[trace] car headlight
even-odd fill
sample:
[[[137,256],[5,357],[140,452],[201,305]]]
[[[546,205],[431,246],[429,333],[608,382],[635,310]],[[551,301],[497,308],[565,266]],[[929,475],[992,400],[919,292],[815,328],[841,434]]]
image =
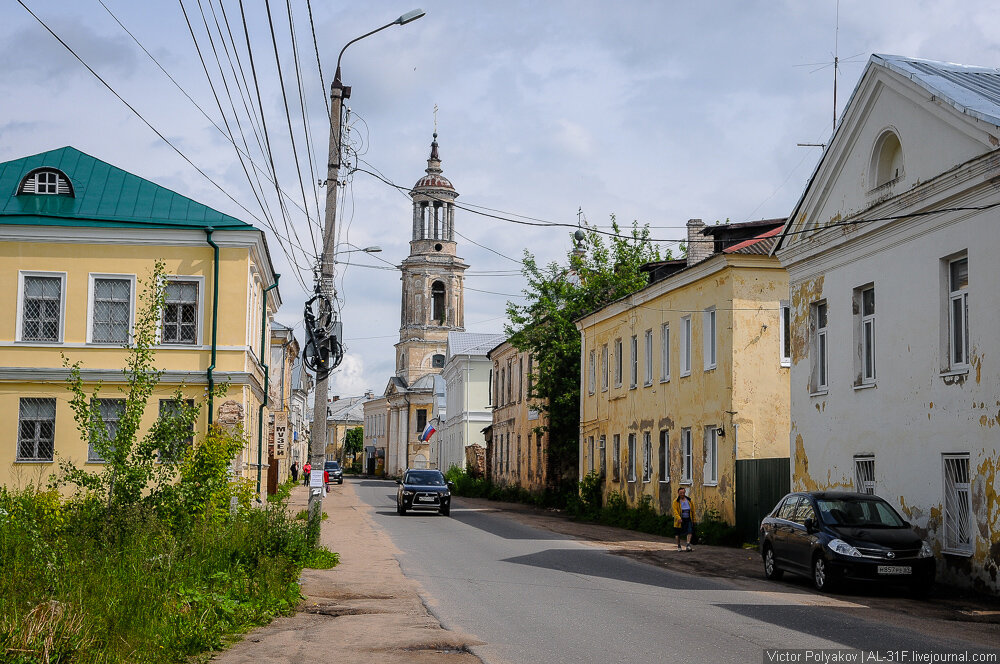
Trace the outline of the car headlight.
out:
[[[862,554],[854,547],[840,539],[833,539],[827,545],[830,550],[840,555],[855,557],[861,557]]]
[[[405,490],[401,493],[405,496],[413,496],[415,492],[411,490]]]
[[[451,495],[449,491],[446,491],[442,493],[442,497],[450,497],[450,495]]]
[[[926,558],[933,557],[934,553],[931,547],[927,541],[921,541],[921,548],[918,555],[919,558]]]

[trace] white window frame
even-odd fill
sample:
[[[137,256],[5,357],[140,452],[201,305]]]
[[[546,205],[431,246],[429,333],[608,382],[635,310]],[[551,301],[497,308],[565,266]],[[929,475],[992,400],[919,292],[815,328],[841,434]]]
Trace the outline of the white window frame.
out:
[[[653,384],[653,332],[651,328],[645,331],[645,344],[644,348],[645,364],[645,376],[644,385],[648,387]]]
[[[589,351],[588,374],[588,392],[590,395],[594,395],[596,391],[596,351],[592,349]]]
[[[643,474],[642,479],[643,483],[649,483],[652,479],[652,455],[651,432],[646,430],[643,434]]]
[[[970,365],[970,353],[968,315],[968,276],[966,286],[963,288],[955,289],[952,283],[952,266],[961,261],[966,261],[966,270],[968,275],[968,257],[966,253],[946,261],[946,282],[948,294],[948,365],[951,371],[968,370]],[[962,345],[960,349],[961,358],[956,361],[955,336],[955,304],[960,303],[962,310],[962,319],[963,333],[960,340]]]
[[[105,279],[112,280],[129,280],[129,312],[128,335],[126,343],[130,343],[133,337],[135,318],[136,290],[137,279],[135,274],[101,273],[89,273],[88,295],[87,330],[87,343],[101,345],[120,346],[123,342],[106,342],[94,341],[94,317],[96,301],[96,281]]]
[[[659,465],[658,472],[658,479],[660,483],[669,483],[670,479],[669,474],[669,430],[664,429],[659,431],[659,440],[658,461]]]
[[[681,484],[689,485],[693,483],[693,463],[692,432],[690,427],[681,429]]]
[[[636,389],[638,382],[638,346],[637,335],[631,335],[630,340],[630,389]]]
[[[197,323],[196,338],[194,343],[164,343],[162,339],[163,323],[163,313],[161,315],[157,330],[157,349],[186,348],[196,348],[203,345],[204,333],[204,313],[207,296],[205,288],[205,277],[197,275],[172,275],[164,275],[164,282],[179,281],[193,281],[198,283]]]
[[[599,453],[599,473],[601,477],[604,477],[606,473],[606,435],[603,434],[598,437]]]
[[[91,407],[101,409],[101,403],[106,402],[111,403],[116,402],[121,404],[121,410],[117,419],[111,420],[117,424],[121,421],[121,417],[125,415],[125,409],[126,399],[106,398],[108,399],[97,399],[92,402]],[[102,464],[106,463],[106,459],[101,457],[94,448],[92,439],[88,444],[87,463]],[[109,421],[102,413],[102,420],[107,430]],[[109,438],[112,442],[115,438],[109,435]]]
[[[870,454],[864,455],[856,455],[853,457],[855,469],[855,490],[860,493],[872,494],[876,494],[875,467],[875,456]]]
[[[780,367],[791,367],[791,336],[791,310],[789,302],[785,300],[780,301],[779,317],[779,326],[780,334],[779,341],[780,345],[779,347]]]
[[[704,355],[703,359],[705,372],[717,368],[717,315],[715,305],[705,309],[703,316],[703,347]]]
[[[612,480],[620,483],[621,479],[620,438],[620,434],[613,434],[613,444],[612,475]]]
[[[718,482],[718,428],[714,425],[709,425],[704,428],[704,450],[705,458],[703,472],[703,486],[717,486]]]
[[[620,388],[622,386],[623,374],[623,343],[621,338],[617,338],[614,342],[615,350],[615,360],[614,367],[615,371],[614,382],[616,388]]]
[[[587,438],[588,450],[588,468],[589,472],[593,472],[595,469],[595,441],[594,436],[590,436]]]
[[[690,376],[692,363],[692,350],[691,346],[692,336],[692,320],[690,315],[686,315],[681,318],[681,337],[680,342],[681,346],[680,351],[681,365],[680,376],[685,377]]]
[[[669,323],[663,323],[661,327],[661,373],[660,382],[669,382],[670,378],[670,328]]]
[[[56,425],[58,418],[58,403],[57,399],[48,397],[22,397],[17,400],[18,408],[17,423],[15,437],[15,463],[52,463],[55,459],[55,453]],[[34,456],[28,457],[24,457],[20,456],[21,446],[22,414],[21,407],[24,400],[42,401],[51,402],[53,406],[52,427],[52,450],[49,457]],[[33,439],[36,443],[35,450],[37,453],[37,443],[39,439],[37,436]],[[39,418],[32,421],[44,421]]]
[[[42,271],[18,270],[18,283],[16,321],[16,331],[15,342],[33,345],[44,345],[63,344],[65,338],[67,273],[63,271]],[[25,277],[60,278],[60,307],[58,333],[57,340],[25,340],[23,335],[24,309],[25,300],[24,289]]]
[[[637,480],[637,441],[635,433],[629,433],[627,442],[628,448],[628,474],[627,481],[634,484]]]
[[[876,334],[875,315],[876,309],[874,284],[870,283],[854,289],[852,295],[854,338],[854,385],[855,389],[875,386],[876,378]],[[865,295],[870,292],[872,296],[872,310],[866,314],[865,303]]]
[[[970,455],[966,453],[946,453],[942,455],[943,490],[942,511],[944,552],[964,556],[970,556],[974,553],[976,539],[971,498],[972,470]],[[965,482],[957,482],[953,472],[949,474],[949,465],[961,467],[965,466]],[[964,524],[958,523],[959,534],[953,538],[954,521],[956,517],[952,510],[958,510],[957,519],[964,520]],[[966,534],[967,542],[961,542],[961,531],[963,524]],[[963,508],[965,513],[961,514]]]
[[[829,348],[828,341],[829,307],[826,299],[810,304],[810,314],[812,332],[811,353],[811,393],[816,394],[825,393],[829,388],[828,361]],[[824,326],[820,327],[821,311],[826,319]]]
[[[602,374],[601,389],[603,393],[609,390],[609,353],[608,344],[603,344],[601,352],[601,370]]]

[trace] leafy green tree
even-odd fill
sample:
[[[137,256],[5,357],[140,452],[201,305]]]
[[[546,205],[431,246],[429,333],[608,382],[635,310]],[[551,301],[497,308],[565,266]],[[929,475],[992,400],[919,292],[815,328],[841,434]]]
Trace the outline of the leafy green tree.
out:
[[[357,454],[363,451],[364,446],[363,431],[363,427],[355,427],[347,431],[345,435],[345,443],[344,450],[345,454]]]
[[[530,252],[525,251],[523,273],[527,281],[525,304],[507,303],[508,322],[506,332],[515,348],[533,355],[532,397],[537,399],[537,408],[547,415],[548,424],[535,430],[548,432],[548,479],[551,490],[575,494],[577,480],[579,437],[580,359],[581,339],[573,321],[643,287],[648,283],[647,274],[640,269],[644,263],[661,260],[660,248],[649,241],[649,226],[640,227],[634,222],[629,232],[624,235],[612,215],[613,235],[607,236],[590,229],[568,254],[568,268],[555,262],[541,268]]]
[[[232,436],[221,432],[209,436],[209,445],[201,451],[192,448],[193,430],[201,405],[183,397],[179,388],[169,407],[163,410],[145,435],[141,435],[140,426],[146,408],[163,373],[154,366],[155,348],[164,304],[165,284],[163,263],[157,260],[148,278],[141,280],[142,292],[130,341],[126,346],[129,352],[118,394],[111,400],[100,400],[102,384],[98,382],[88,394],[80,361],[72,364],[64,357],[64,365],[70,368],[68,387],[72,394],[70,403],[81,438],[88,442],[94,454],[104,461],[99,470],[88,470],[67,459],[60,460],[61,476],[53,478],[53,485],[71,485],[104,499],[108,508],[120,508],[178,493],[175,488],[165,491],[178,479],[190,475],[192,484],[199,483],[199,491],[189,492],[202,497],[216,490],[207,476],[209,467],[219,476],[219,462],[207,463],[205,458],[228,454],[226,465],[239,448]],[[105,415],[110,415],[109,405],[115,414],[105,422]],[[223,386],[216,391],[218,396],[226,390]]]

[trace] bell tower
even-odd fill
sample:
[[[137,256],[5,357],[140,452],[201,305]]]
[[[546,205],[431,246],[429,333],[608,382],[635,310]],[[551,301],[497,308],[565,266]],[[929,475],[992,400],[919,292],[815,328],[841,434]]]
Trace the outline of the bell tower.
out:
[[[412,233],[409,256],[400,264],[402,288],[400,339],[396,346],[396,375],[410,385],[424,375],[440,373],[444,363],[448,331],[464,331],[464,272],[468,267],[456,253],[455,230],[455,200],[459,195],[448,179],[443,176],[435,130],[425,173],[411,189],[412,209]]]

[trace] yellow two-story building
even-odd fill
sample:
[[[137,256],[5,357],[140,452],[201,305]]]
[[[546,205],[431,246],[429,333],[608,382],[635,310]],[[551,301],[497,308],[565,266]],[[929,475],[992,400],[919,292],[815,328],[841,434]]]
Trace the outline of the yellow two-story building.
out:
[[[211,422],[244,429],[246,445],[233,462],[233,471],[260,485],[261,470],[266,468],[259,423],[266,421],[263,358],[269,357],[267,326],[281,302],[264,235],[259,229],[70,147],[0,163],[0,310],[9,312],[0,323],[0,483],[15,487],[44,482],[63,458],[87,465],[103,463],[75,426],[63,358],[80,363],[88,392],[100,381],[104,423],[112,425],[122,409],[123,372],[144,278],[149,279],[156,261],[164,262],[167,282],[155,364],[165,372],[143,416],[143,434],[163,410],[170,407],[178,386],[189,399],[204,399],[209,386],[228,384],[228,392],[202,408],[195,434],[203,434]]]
[[[763,491],[768,496],[788,489],[788,380],[787,313],[788,279],[777,260],[767,255],[784,220],[705,226],[699,219],[688,222],[688,258],[651,264],[651,285],[576,321],[582,336],[580,477],[594,471],[603,477],[604,494],[619,490],[633,507],[648,496],[657,512],[669,514],[680,486],[693,498],[699,520],[711,509],[730,525],[736,522],[740,488],[749,491],[750,511],[770,510],[773,504],[758,485],[773,480],[783,485]],[[738,479],[737,460],[783,458],[783,463],[748,468],[750,474]]]

